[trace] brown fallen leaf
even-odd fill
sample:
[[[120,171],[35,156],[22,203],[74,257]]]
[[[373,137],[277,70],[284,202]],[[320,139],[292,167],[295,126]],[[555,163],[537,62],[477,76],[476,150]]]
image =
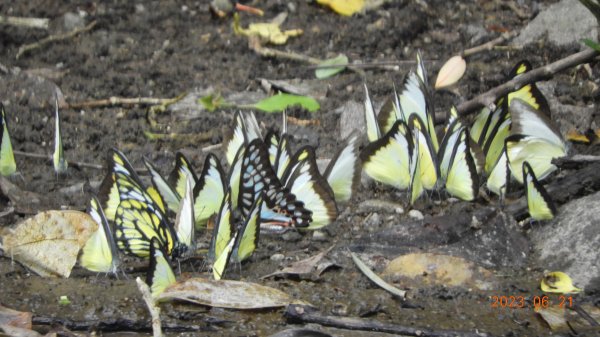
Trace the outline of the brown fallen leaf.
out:
[[[63,277],[68,278],[72,269],[76,262],[79,251],[89,237],[97,228],[95,221],[86,213],[75,211],[45,211],[20,223],[14,228],[6,230],[2,237],[2,248],[6,255],[14,259],[41,276],[46,277]]]
[[[318,254],[303,260],[296,262],[291,265],[273,273],[260,277],[263,279],[278,275],[285,276],[293,275],[302,277],[307,275],[310,279],[312,276],[319,277],[323,271],[330,267],[336,265],[333,263],[328,261],[322,264],[318,263],[335,247],[331,245],[331,247],[322,252]]]
[[[166,288],[160,295],[155,298],[157,302],[176,300],[180,300],[207,306],[223,308],[238,309],[256,309],[282,307],[294,302],[299,302],[280,290],[254,283],[229,280],[221,280],[217,281],[212,279],[192,278],[187,280],[174,284]]]
[[[11,309],[0,305],[0,325],[8,325],[25,329],[32,329],[32,312],[22,312]]]
[[[539,308],[535,310],[543,319],[549,326],[551,330],[556,331],[562,331],[564,332],[569,331],[568,323],[565,313],[565,308],[557,306],[550,306],[546,308]]]
[[[15,212],[21,214],[37,214],[40,210],[52,208],[48,206],[50,200],[46,200],[43,196],[33,192],[23,190],[13,183],[7,178],[0,176],[0,189],[5,196],[10,200],[15,209]]]
[[[6,336],[17,337],[42,337],[42,335],[34,330],[17,327],[6,324],[0,324],[0,330],[3,331]]]

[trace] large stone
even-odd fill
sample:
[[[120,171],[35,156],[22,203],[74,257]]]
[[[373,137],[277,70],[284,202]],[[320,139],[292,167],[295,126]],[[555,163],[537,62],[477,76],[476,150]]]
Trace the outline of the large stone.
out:
[[[547,34],[548,41],[560,46],[572,44],[580,44],[579,40],[583,38],[589,38],[596,39],[598,32],[598,24],[595,18],[591,12],[577,0],[563,0],[550,6],[535,17],[521,32],[519,36],[515,38],[513,42],[518,45],[522,45],[536,42],[539,39],[545,34]]]
[[[556,218],[549,223],[534,227],[531,237],[535,250],[540,254],[540,267],[552,271],[563,271],[570,275],[576,285],[586,288],[587,291],[600,290],[600,230],[600,213],[598,209],[600,197],[600,191],[596,193],[570,202],[561,207]]]

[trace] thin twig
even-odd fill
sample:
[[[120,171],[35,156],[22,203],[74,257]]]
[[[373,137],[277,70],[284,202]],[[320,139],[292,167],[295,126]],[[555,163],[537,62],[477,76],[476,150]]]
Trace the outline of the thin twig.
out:
[[[19,156],[32,158],[43,159],[50,161],[52,161],[52,155],[39,154],[20,151],[19,151],[14,150],[14,154]],[[104,168],[102,165],[88,163],[82,162],[70,162],[69,160],[69,165],[81,168],[85,168],[98,169],[100,170]]]
[[[147,306],[152,319],[152,323],[153,337],[161,337],[163,336],[162,332],[160,316],[161,309],[157,306],[151,294],[149,286],[137,276],[136,281],[137,285]]]
[[[77,109],[88,108],[100,108],[118,106],[145,105],[167,105],[173,102],[174,100],[179,99],[179,97],[173,98],[165,98],[143,97],[132,98],[116,97],[114,96],[107,99],[92,100],[83,102],[72,103],[68,104],[65,108]]]
[[[20,27],[33,28],[48,29],[49,25],[49,19],[45,18],[23,17],[4,16],[0,15],[0,24],[10,25],[13,26]]]
[[[535,69],[516,77],[509,81],[459,105],[457,109],[460,115],[467,115],[482,107],[488,107],[493,111],[495,107],[495,102],[498,98],[503,96],[522,87],[527,84],[542,80],[549,79],[555,74],[561,71],[575,66],[584,63],[590,62],[600,54],[597,50],[587,49],[583,51],[569,56],[544,66]]]
[[[72,38],[76,36],[81,33],[86,32],[94,28],[97,22],[93,21],[86,26],[82,28],[78,28],[66,33],[54,35],[51,35],[41,40],[34,43],[21,46],[18,51],[15,57],[19,59],[21,55],[29,51],[43,47],[53,42],[60,41]]]
[[[468,57],[481,52],[486,51],[492,50],[496,45],[503,43],[508,40],[517,35],[516,31],[511,32],[504,33],[498,37],[481,45],[464,50],[461,55],[464,57]]]
[[[204,147],[201,149],[204,153],[213,151],[214,150],[221,148],[223,146],[222,143],[217,143],[219,144],[215,144]]]
[[[319,126],[321,122],[317,119],[299,119],[292,116],[287,116],[287,121],[289,124],[301,126]]]
[[[347,317],[332,316],[322,315],[313,308],[306,306],[291,304],[286,309],[285,316],[290,321],[294,323],[313,323],[343,329],[379,332],[384,332],[394,334],[410,336],[431,337],[452,337],[456,336],[471,337],[490,337],[490,334],[465,331],[433,330],[422,328],[411,327],[394,324],[378,322],[370,319],[363,319]]]

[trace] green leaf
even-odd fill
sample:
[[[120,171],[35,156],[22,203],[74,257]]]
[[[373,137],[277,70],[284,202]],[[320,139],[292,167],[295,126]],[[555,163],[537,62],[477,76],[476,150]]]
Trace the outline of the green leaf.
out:
[[[348,64],[348,57],[343,54],[339,54],[336,58],[328,59],[318,64],[319,67],[323,67],[315,70],[315,76],[319,79],[323,79],[331,77],[344,70]],[[333,66],[339,66],[337,67],[331,67]]]
[[[215,94],[210,94],[205,96],[198,99],[198,103],[202,104],[206,110],[212,112],[222,105],[223,101],[223,99],[219,94],[213,95]]]
[[[320,107],[319,103],[312,97],[295,95],[283,93],[281,93],[262,100],[254,104],[254,108],[270,113],[275,112],[280,112],[291,106],[298,105],[310,112],[316,112]]]
[[[594,41],[590,39],[582,39],[581,42],[582,42],[589,47],[597,51],[600,51],[600,45],[599,43]]]

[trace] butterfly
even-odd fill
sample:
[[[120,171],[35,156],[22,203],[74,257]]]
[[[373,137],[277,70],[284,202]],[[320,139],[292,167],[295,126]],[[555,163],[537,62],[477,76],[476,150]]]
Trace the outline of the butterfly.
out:
[[[336,219],[338,214],[337,206],[334,193],[327,181],[320,173],[317,166],[315,153],[313,148],[309,146],[304,146],[295,153],[284,175],[282,182],[286,188],[304,204],[304,207],[312,212],[312,220],[306,229],[317,229],[328,225]]]
[[[1,117],[0,121],[2,125],[1,124],[0,130],[1,134],[0,153],[0,174],[3,176],[10,176],[16,173],[17,169],[12,145],[7,123],[6,115],[4,105],[0,102],[0,107]]]
[[[193,178],[190,174],[186,178],[186,185],[183,197],[180,203],[175,222],[174,228],[177,235],[179,252],[175,255],[179,257],[190,256],[195,252],[196,243],[195,242],[195,216],[194,209],[193,186]]]
[[[165,214],[166,209],[159,194],[152,188],[146,190],[131,165],[126,158],[120,151],[113,149],[109,158],[109,172],[100,186],[99,199],[106,215],[107,219],[113,221],[115,225],[115,239],[120,250],[130,255],[148,258],[151,238],[156,237],[164,250],[170,254],[179,250],[177,238],[174,228],[168,221]]]
[[[312,220],[311,211],[306,209],[303,203],[297,200],[295,195],[286,188],[284,188],[273,170],[269,161],[268,151],[262,139],[255,139],[248,144],[245,150],[241,166],[240,185],[240,191],[238,197],[238,207],[241,211],[243,217],[247,217],[251,207],[258,196],[264,192],[264,200],[261,212],[261,222],[266,224],[269,223],[283,226],[308,227]]]
[[[477,197],[479,188],[479,177],[477,173],[475,162],[472,156],[470,148],[470,136],[466,127],[461,127],[443,139],[441,147],[440,158],[440,176],[445,182],[445,189],[452,195],[462,200],[471,201]]]
[[[565,156],[567,152],[566,145],[557,127],[541,112],[535,109],[528,104],[518,99],[514,99],[510,106],[513,122],[511,134],[506,140],[506,153],[512,175],[519,183],[523,183],[523,177],[520,173],[523,162],[527,161],[536,177],[542,180],[558,168],[551,162],[553,158],[557,158]]]
[[[488,190],[498,195],[502,200],[506,194],[510,177],[510,170],[508,164],[506,152],[506,146],[504,146],[501,154],[491,173],[489,174],[486,182],[486,186]]]
[[[162,246],[156,238],[152,238],[150,245],[150,249],[149,253],[150,259],[148,271],[146,277],[146,283],[150,288],[152,297],[157,298],[169,286],[176,283],[176,278],[170,266],[167,254],[162,250]]]
[[[80,258],[80,265],[87,269],[95,272],[116,273],[120,263],[119,253],[110,227],[99,202],[96,197],[92,197],[88,207],[88,212],[94,221],[98,224],[98,228],[90,237],[86,242],[83,248]]]
[[[554,203],[543,186],[538,180],[535,175],[532,168],[526,160],[522,165],[522,174],[525,188],[525,192],[530,216],[535,220],[541,221],[542,220],[549,220],[553,218],[557,212]]]
[[[261,212],[263,200],[263,196],[262,195],[257,198],[252,206],[248,215],[243,221],[243,222],[237,231],[236,238],[232,252],[232,256],[234,260],[240,263],[251,257],[258,245],[260,230],[260,226]]]
[[[258,138],[262,138],[260,128],[253,112],[243,113],[241,111],[237,111],[234,116],[234,122],[233,131],[226,132],[223,143],[223,146],[228,164],[231,166],[237,153],[242,146],[246,145],[253,140]]]
[[[54,169],[57,174],[61,174],[67,172],[68,164],[64,157],[60,124],[60,121],[58,107],[58,99],[55,95],[55,139],[54,144],[53,163]]]
[[[418,169],[415,173],[419,174],[419,178],[424,189],[431,190],[435,188],[439,176],[436,152],[430,137],[426,130],[424,122],[418,115],[412,114],[409,120],[408,126],[412,131],[415,147],[418,147],[418,156],[416,157],[418,161]]]
[[[364,172],[375,180],[402,190],[406,189],[410,186],[411,176],[410,164],[414,149],[413,137],[406,123],[402,120],[397,120],[389,131],[381,138],[371,143],[363,149],[360,155]]]

